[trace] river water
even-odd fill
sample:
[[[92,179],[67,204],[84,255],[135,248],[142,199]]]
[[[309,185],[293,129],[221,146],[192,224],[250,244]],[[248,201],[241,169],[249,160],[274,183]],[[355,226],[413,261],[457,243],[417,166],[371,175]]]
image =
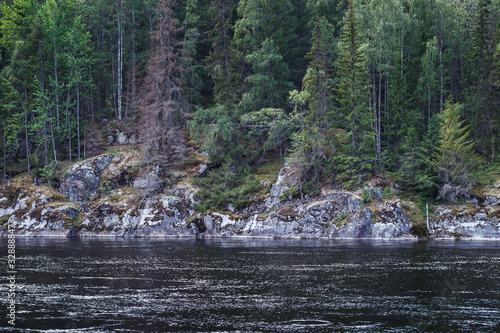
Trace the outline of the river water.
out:
[[[190,239],[98,239],[17,238],[17,311],[15,328],[7,324],[5,303],[7,260],[2,260],[2,319],[0,331],[61,332],[175,332],[181,331],[208,332],[260,331],[269,332],[500,332],[500,241],[348,241],[233,239],[199,241]],[[1,238],[0,243],[7,257],[7,238]]]

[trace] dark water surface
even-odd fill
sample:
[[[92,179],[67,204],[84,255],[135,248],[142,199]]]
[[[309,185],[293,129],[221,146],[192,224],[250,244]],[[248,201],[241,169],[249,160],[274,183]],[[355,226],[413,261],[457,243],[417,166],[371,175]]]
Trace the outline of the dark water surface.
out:
[[[185,331],[208,332],[261,331],[284,332],[500,332],[500,241],[339,241],[238,239],[201,241],[176,239],[92,239],[16,238],[18,303],[15,331],[6,323],[6,260],[2,260],[2,319],[0,331],[65,332],[172,332]],[[7,259],[7,238],[1,238],[0,243]]]

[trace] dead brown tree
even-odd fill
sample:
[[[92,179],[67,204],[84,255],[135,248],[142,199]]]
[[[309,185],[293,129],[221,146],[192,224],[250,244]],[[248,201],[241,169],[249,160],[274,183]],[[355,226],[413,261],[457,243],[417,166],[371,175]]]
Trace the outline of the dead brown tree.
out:
[[[147,64],[147,73],[143,84],[139,109],[139,123],[138,121],[140,139],[143,149],[149,161],[170,162],[181,157],[184,151],[185,141],[181,133],[181,129],[185,125],[188,106],[183,96],[183,74],[188,70],[183,64],[187,63],[183,42],[177,39],[178,33],[183,29],[175,15],[173,9],[176,5],[176,0],[159,0],[156,8],[158,16],[156,30],[151,34],[153,48]]]

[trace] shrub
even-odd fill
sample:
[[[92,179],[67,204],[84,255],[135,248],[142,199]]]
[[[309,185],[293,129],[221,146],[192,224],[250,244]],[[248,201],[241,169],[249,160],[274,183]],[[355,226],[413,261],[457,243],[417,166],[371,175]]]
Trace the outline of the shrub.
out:
[[[195,209],[200,212],[204,212],[211,209],[221,209],[226,208],[229,204],[238,209],[244,208],[248,203],[250,196],[260,190],[260,184],[251,171],[248,165],[239,168],[235,166],[230,158],[227,158],[225,163],[218,169],[210,170],[205,178],[197,178],[193,180],[194,184],[202,187],[197,196],[200,202],[194,205]]]
[[[366,204],[370,202],[370,192],[367,188],[363,189],[362,196],[362,202]]]

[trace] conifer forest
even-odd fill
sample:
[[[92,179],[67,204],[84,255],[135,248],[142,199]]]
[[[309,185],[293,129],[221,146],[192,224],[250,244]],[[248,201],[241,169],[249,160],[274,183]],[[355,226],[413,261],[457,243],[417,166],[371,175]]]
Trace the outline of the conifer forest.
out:
[[[51,186],[57,186],[57,174],[64,164],[106,152],[110,125],[122,126],[135,135],[134,148],[141,152],[144,166],[166,170],[189,162],[191,151],[206,153],[209,164],[205,177],[192,180],[200,189],[196,209],[202,212],[229,204],[241,209],[251,196],[263,190],[255,171],[269,165],[293,165],[299,173],[300,185],[291,196],[313,195],[323,187],[347,190],[361,189],[365,181],[378,176],[391,177],[403,193],[432,201],[446,199],[446,192],[489,181],[489,175],[500,170],[500,0],[65,0],[0,0],[0,166],[3,180],[26,172]]]

